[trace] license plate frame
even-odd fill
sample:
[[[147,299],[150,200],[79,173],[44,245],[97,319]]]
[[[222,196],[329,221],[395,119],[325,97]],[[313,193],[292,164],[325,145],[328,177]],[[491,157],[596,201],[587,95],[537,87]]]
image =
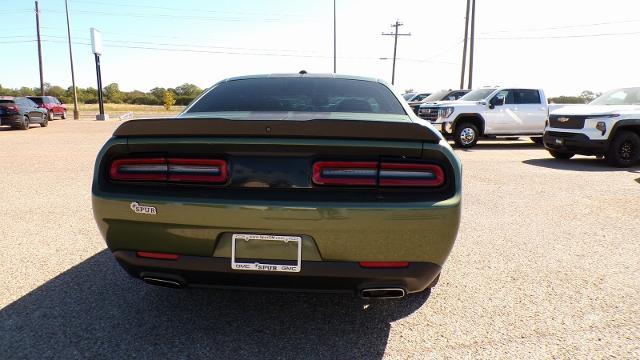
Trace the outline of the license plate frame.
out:
[[[278,235],[256,234],[237,233],[232,235],[231,244],[231,268],[234,270],[254,271],[269,272],[301,272],[302,236]],[[236,258],[236,244],[237,240],[252,241],[256,240],[261,241],[280,241],[285,243],[292,242],[297,242],[297,254],[296,265],[283,264],[279,264],[271,262],[260,262],[256,261],[252,262],[239,262]]]

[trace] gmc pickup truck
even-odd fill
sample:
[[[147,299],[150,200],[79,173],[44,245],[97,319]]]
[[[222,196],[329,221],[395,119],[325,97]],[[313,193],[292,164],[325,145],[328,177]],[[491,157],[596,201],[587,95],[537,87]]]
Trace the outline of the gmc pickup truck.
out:
[[[605,157],[611,165],[619,167],[629,167],[640,161],[640,87],[611,90],[586,105],[561,108],[551,112],[544,135],[544,145],[552,156],[559,159],[568,159],[577,154]]]
[[[446,136],[452,137],[457,147],[468,148],[474,146],[480,137],[510,137],[528,136],[536,143],[541,144],[549,109],[543,89],[538,89],[511,87],[493,87],[473,90],[456,101],[421,105],[418,114],[421,118],[429,121]]]

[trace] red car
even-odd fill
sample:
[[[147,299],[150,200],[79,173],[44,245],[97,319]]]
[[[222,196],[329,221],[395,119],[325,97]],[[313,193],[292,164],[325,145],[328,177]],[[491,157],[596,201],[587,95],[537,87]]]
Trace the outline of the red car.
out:
[[[28,98],[36,103],[39,107],[47,110],[48,119],[52,121],[54,116],[58,116],[62,119],[66,119],[67,115],[67,110],[65,106],[55,97],[51,96],[28,96]]]

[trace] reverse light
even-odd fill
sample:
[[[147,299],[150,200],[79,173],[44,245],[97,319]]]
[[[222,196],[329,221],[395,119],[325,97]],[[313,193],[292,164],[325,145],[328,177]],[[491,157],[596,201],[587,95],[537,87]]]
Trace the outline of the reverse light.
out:
[[[403,186],[426,187],[436,187],[444,184],[444,172],[440,166],[431,164],[399,163],[393,163],[383,162],[380,167],[379,178],[379,186]]]
[[[312,180],[315,185],[364,185],[375,186],[377,181],[378,167],[378,163],[369,161],[354,162],[342,161],[323,161],[314,163],[313,167]]]
[[[119,159],[112,161],[110,169],[110,178],[114,180],[143,181],[163,181],[167,180],[167,164],[165,158],[133,158],[131,159]]]
[[[409,262],[381,262],[375,261],[377,262],[359,262],[359,265],[364,268],[405,268],[409,266]]]

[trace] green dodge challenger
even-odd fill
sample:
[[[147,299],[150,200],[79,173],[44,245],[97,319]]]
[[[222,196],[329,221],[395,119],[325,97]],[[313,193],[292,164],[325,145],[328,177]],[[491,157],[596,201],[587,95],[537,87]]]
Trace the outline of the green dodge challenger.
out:
[[[381,80],[348,76],[301,74],[290,74],[238,77],[221,81],[204,92],[176,118],[132,120],[122,124],[99,152],[96,162],[92,190],[93,212],[100,230],[115,258],[130,275],[151,284],[178,288],[192,286],[350,292],[365,298],[395,298],[434,286],[456,239],[461,209],[461,164],[439,132],[413,114],[408,105]]]

